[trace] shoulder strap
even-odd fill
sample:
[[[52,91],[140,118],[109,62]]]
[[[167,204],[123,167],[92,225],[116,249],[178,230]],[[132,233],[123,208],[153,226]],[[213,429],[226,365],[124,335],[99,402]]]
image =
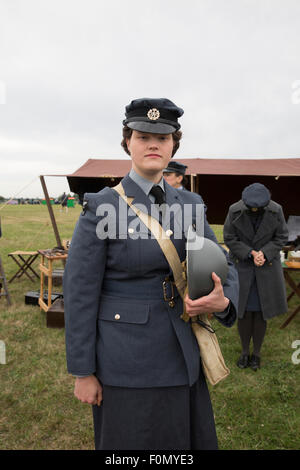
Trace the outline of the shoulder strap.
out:
[[[172,270],[175,284],[180,295],[184,299],[187,289],[187,283],[184,274],[183,266],[176,249],[173,243],[167,235],[158,221],[154,218],[138,209],[132,204],[133,198],[128,198],[121,183],[118,184],[118,185],[112,188],[117,192],[142,221],[155,237],[167,260]],[[186,315],[182,318],[186,321],[190,318]]]

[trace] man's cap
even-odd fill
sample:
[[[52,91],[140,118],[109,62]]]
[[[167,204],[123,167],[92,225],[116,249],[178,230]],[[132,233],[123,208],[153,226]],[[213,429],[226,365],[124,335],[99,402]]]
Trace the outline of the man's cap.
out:
[[[187,166],[178,162],[174,161],[170,161],[168,165],[163,171],[163,173],[178,173],[184,176]]]
[[[267,206],[270,201],[271,197],[269,190],[261,183],[254,183],[246,187],[245,187],[242,193],[242,199],[244,203],[247,207],[254,208],[261,208]]]
[[[132,101],[125,109],[126,110],[125,114],[126,118],[123,122],[123,125],[126,125],[130,128],[138,131],[151,133],[164,134],[169,134],[179,130],[181,126],[178,122],[178,118],[183,115],[184,111],[167,98],[140,98]]]

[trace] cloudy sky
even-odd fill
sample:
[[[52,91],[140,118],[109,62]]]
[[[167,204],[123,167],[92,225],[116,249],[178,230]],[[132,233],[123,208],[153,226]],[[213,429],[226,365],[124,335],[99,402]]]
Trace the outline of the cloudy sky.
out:
[[[0,196],[37,197],[43,195],[38,175],[72,173],[89,158],[128,158],[120,146],[122,121],[125,107],[132,99],[140,97],[167,97],[186,111],[181,120],[184,137],[177,156],[181,158],[204,157],[251,158],[300,157],[300,4],[299,0],[91,0],[0,0]],[[69,189],[65,178],[46,178],[51,197]]]

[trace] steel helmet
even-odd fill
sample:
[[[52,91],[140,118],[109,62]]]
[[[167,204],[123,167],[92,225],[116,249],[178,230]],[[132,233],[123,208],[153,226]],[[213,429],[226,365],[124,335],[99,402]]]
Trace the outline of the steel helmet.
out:
[[[228,265],[226,257],[221,248],[214,242],[209,239],[202,236],[199,237],[191,225],[188,230],[186,252],[187,250],[186,263],[187,275],[188,293],[189,297],[193,300],[209,294],[214,288],[214,283],[212,277],[212,272],[215,272],[220,278],[223,285],[226,280],[228,272]]]

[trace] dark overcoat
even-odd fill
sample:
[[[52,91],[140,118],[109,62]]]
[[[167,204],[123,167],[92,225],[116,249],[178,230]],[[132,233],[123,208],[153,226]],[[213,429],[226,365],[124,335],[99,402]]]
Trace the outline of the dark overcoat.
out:
[[[264,215],[257,231],[255,232],[249,216],[246,205],[241,200],[230,206],[224,225],[224,241],[229,249],[229,254],[230,258],[234,263],[239,275],[240,290],[239,299],[238,317],[242,318],[244,315],[251,286],[255,277],[257,286],[262,313],[265,320],[269,319],[277,315],[285,313],[288,309],[287,305],[285,284],[280,256],[280,251],[286,243],[288,239],[288,231],[281,205],[271,200],[264,210]],[[257,251],[261,250],[264,254],[266,261],[263,266],[259,267],[255,266],[252,257],[248,255],[253,249]]]

